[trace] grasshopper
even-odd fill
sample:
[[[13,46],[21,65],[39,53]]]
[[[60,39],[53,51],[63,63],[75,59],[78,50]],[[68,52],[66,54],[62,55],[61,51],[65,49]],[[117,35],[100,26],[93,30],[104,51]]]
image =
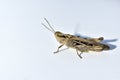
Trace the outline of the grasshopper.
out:
[[[58,50],[53,53],[57,53],[61,50],[59,50],[62,46],[66,45],[68,48],[72,48],[76,50],[77,55],[81,58],[82,58],[81,54],[84,52],[95,51],[97,52],[105,50],[109,50],[111,48],[107,45],[100,42],[104,39],[103,37],[95,38],[83,38],[79,36],[75,36],[70,34],[66,34],[59,31],[55,31],[51,25],[45,17],[44,19],[47,23],[49,26],[48,28],[43,22],[42,24],[43,26],[53,33],[57,41],[61,44],[57,49]]]

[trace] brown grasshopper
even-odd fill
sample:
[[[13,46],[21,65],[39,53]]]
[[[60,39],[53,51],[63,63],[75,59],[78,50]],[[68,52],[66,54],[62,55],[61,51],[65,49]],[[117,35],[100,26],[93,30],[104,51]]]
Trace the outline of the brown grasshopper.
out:
[[[57,51],[53,52],[56,53],[57,53],[61,50],[58,50],[64,45],[65,45],[69,48],[72,48],[76,50],[77,54],[80,58],[82,58],[81,54],[84,52],[95,51],[99,52],[98,51],[108,50],[111,48],[107,45],[100,42],[104,39],[103,37],[95,38],[82,38],[78,36],[76,36],[69,34],[65,34],[59,31],[55,31],[50,24],[46,18],[44,18],[47,23],[49,26],[48,28],[45,24],[42,23],[43,26],[53,33],[54,33],[54,35],[57,41],[61,44],[58,48]]]

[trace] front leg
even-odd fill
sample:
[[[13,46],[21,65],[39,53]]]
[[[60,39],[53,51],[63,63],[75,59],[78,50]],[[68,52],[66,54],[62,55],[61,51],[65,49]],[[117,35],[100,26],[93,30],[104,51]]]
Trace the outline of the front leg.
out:
[[[57,50],[57,51],[54,52],[54,54],[59,52],[59,50],[63,45],[63,44],[59,46]]]

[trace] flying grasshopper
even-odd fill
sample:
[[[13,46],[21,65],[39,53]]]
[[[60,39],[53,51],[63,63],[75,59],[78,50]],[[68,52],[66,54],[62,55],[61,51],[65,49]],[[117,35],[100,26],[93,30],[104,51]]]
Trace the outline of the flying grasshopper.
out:
[[[61,44],[57,49],[58,50],[53,53],[57,53],[61,50],[59,50],[62,46],[66,45],[68,48],[72,48],[76,50],[77,55],[81,58],[82,58],[81,54],[84,52],[95,51],[97,52],[105,50],[109,50],[111,48],[107,45],[100,42],[104,39],[103,37],[95,38],[83,38],[79,36],[75,36],[70,34],[66,34],[59,31],[55,31],[51,25],[45,17],[44,19],[47,23],[49,26],[48,28],[43,22],[42,24],[43,26],[53,33],[57,41]]]

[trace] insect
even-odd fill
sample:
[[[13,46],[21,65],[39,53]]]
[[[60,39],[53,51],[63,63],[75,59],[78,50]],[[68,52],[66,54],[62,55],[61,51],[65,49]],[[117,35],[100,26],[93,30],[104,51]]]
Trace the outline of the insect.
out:
[[[81,54],[84,52],[95,51],[97,52],[105,50],[109,50],[111,48],[107,45],[100,42],[104,39],[103,37],[95,38],[83,38],[79,36],[75,36],[70,34],[66,34],[59,31],[55,31],[51,25],[45,17],[44,19],[47,23],[49,26],[48,28],[43,22],[42,24],[43,26],[53,33],[57,41],[61,44],[57,49],[58,50],[53,53],[57,53],[61,50],[59,50],[62,46],[66,45],[68,48],[72,48],[76,50],[77,55],[81,58],[82,58]]]

